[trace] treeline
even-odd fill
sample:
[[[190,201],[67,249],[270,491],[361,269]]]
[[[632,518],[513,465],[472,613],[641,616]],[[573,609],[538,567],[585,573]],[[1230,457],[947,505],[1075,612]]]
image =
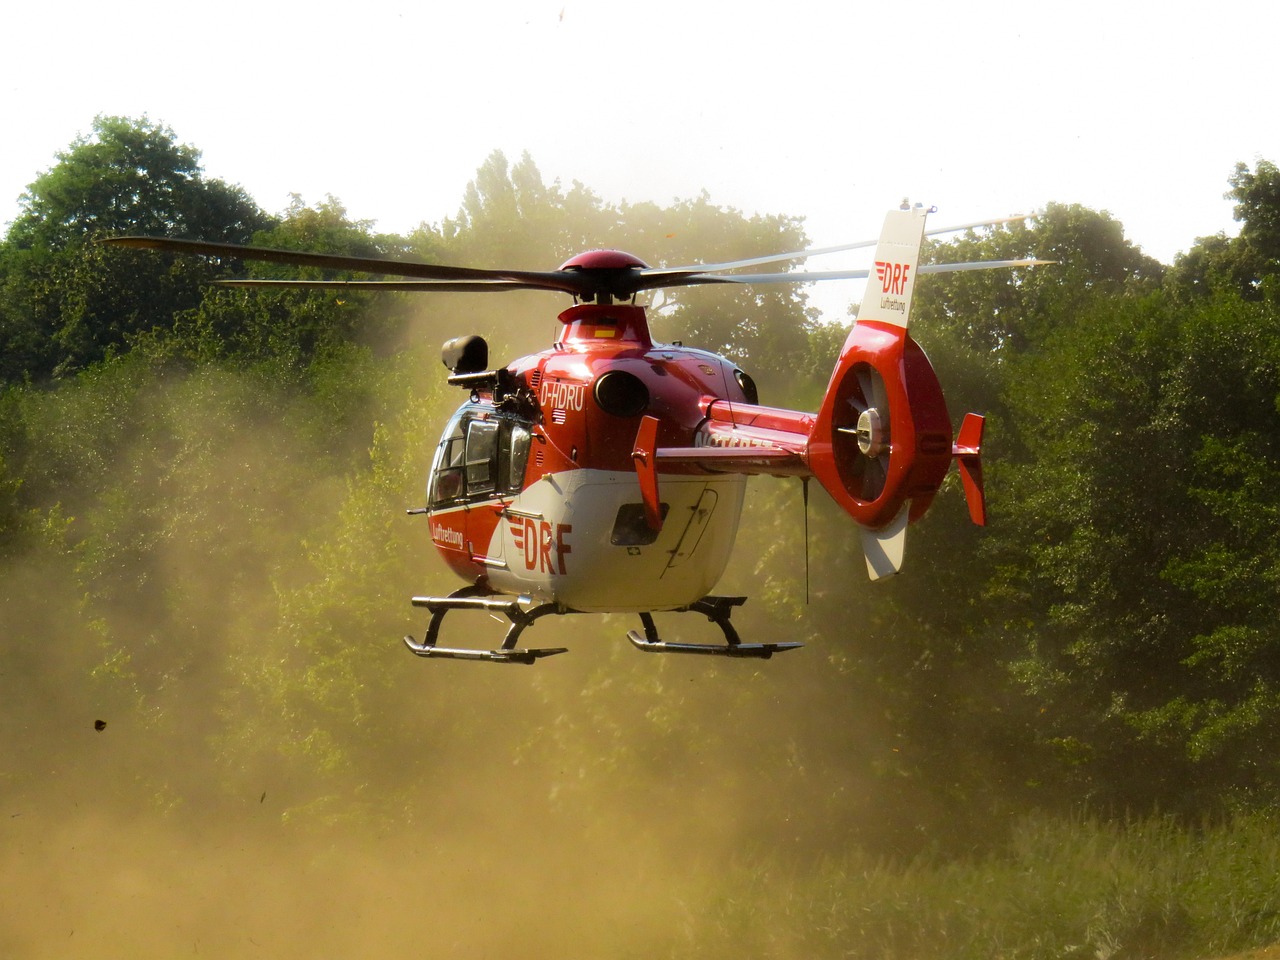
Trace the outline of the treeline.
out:
[[[267,214],[242,190],[204,175],[198,152],[155,123],[102,117],[32,183],[0,248],[0,525],[6,569],[4,675],[16,693],[0,706],[14,728],[85,699],[146,729],[132,779],[164,803],[212,803],[268,779],[291,812],[411,818],[407,796],[442,777],[485,729],[505,761],[527,770],[574,769],[574,776],[531,786],[547,807],[611,810],[641,781],[650,804],[698,806],[751,795],[736,830],[767,829],[771,803],[807,811],[792,840],[804,849],[851,842],[896,851],[999,840],[1011,817],[1027,811],[1173,812],[1195,818],[1272,804],[1280,783],[1280,280],[1280,171],[1265,160],[1230,175],[1240,236],[1204,238],[1170,266],[1143,255],[1108,213],[1053,203],[1032,221],[933,246],[937,259],[1040,257],[1057,265],[1008,273],[956,274],[922,284],[914,331],[933,359],[953,405],[987,413],[990,526],[971,528],[954,488],[911,533],[906,572],[888,585],[866,585],[855,532],[816,496],[805,545],[798,489],[757,480],[730,579],[751,597],[742,630],[806,640],[808,648],[750,675],[727,665],[656,662],[625,649],[622,620],[566,625],[576,655],[526,673],[478,669],[445,682],[396,648],[410,593],[447,578],[402,510],[416,504],[441,414],[461,398],[440,392],[436,344],[460,332],[484,332],[500,355],[544,346],[558,305],[535,293],[480,297],[234,291],[210,286],[216,278],[298,276],[292,268],[115,250],[95,243],[102,236],[145,233],[470,265],[546,268],[592,246],[621,246],[656,264],[725,260],[806,246],[799,218],[747,216],[701,197],[668,205],[607,203],[581,184],[546,184],[531,159],[486,159],[453,217],[397,237],[350,219],[336,199]],[[714,287],[661,294],[654,334],[733,355],[759,381],[764,403],[814,404],[844,331],[819,322],[802,289]],[[33,756],[83,750],[35,730],[3,746],[17,790],[38,791]],[[475,725],[475,704],[499,702],[510,727]]]

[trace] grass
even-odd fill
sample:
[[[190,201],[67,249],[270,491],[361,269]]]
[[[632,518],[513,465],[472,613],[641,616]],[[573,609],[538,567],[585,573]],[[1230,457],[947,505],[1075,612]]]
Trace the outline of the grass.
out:
[[[1188,830],[1163,817],[1122,823],[1029,819],[1016,826],[1005,849],[982,857],[947,861],[923,859],[903,864],[875,862],[856,854],[834,857],[807,870],[794,869],[781,877],[775,866],[762,861],[732,866],[723,893],[707,904],[674,955],[706,957],[843,958],[886,960],[1139,960],[1204,960],[1280,942],[1280,818],[1240,817],[1227,823]]]

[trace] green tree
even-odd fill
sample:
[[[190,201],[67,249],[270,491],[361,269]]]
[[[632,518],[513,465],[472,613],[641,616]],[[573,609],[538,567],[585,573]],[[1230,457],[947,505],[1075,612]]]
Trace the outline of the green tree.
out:
[[[1187,425],[1184,455],[1189,508],[1181,519],[1183,537],[1162,568],[1164,578],[1196,599],[1182,627],[1189,635],[1185,685],[1171,702],[1136,719],[1149,738],[1177,742],[1218,790],[1265,796],[1280,782],[1280,766],[1275,759],[1280,743],[1280,637],[1274,614],[1280,602],[1280,549],[1275,535],[1280,523],[1280,308],[1274,293],[1257,302],[1226,291],[1188,312],[1183,327],[1181,358],[1169,377],[1168,406],[1172,415]]]
[[[1233,216],[1241,225],[1239,236],[1230,239],[1223,234],[1199,238],[1191,249],[1178,257],[1168,279],[1171,292],[1183,302],[1202,301],[1224,287],[1248,299],[1259,300],[1263,298],[1263,283],[1280,272],[1280,170],[1271,161],[1259,160],[1254,170],[1239,162],[1229,180],[1231,188],[1224,196],[1235,201]]]
[[[927,259],[938,262],[1036,258],[1054,262],[1049,266],[1013,270],[961,272],[930,277],[927,284],[922,283],[912,321],[922,331],[949,330],[969,348],[1001,358],[1036,346],[1057,327],[1079,314],[1097,294],[1156,289],[1164,268],[1124,237],[1123,225],[1108,214],[1074,204],[1052,203],[1028,222],[1019,222],[981,233],[973,232],[930,248]]]
[[[203,177],[198,150],[178,143],[172,131],[151,121],[99,116],[94,122],[92,135],[76,139],[53,167],[36,178],[20,199],[21,210],[0,248],[0,376],[6,381],[40,380],[73,372],[127,346],[140,332],[166,327],[175,313],[199,303],[202,284],[218,273],[218,266],[206,262],[107,249],[92,242],[98,238],[126,233],[193,236],[204,239],[243,242],[269,221],[241,189]]]
[[[1224,287],[1208,300],[1186,309],[1164,295],[1100,297],[1086,314],[1010,367],[1004,396],[1022,447],[996,474],[1004,494],[993,498],[993,523],[1002,533],[991,545],[989,593],[1000,633],[1024,637],[1023,653],[1009,658],[1016,684],[1038,705],[1037,737],[1066,792],[1133,808],[1203,813],[1233,795],[1275,788],[1280,768],[1267,758],[1280,699],[1274,621],[1279,563],[1274,546],[1280,427],[1279,320],[1273,300],[1255,303]]]
[[[1259,160],[1254,171],[1243,163],[1237,163],[1233,176],[1229,180],[1232,188],[1227,196],[1235,200],[1234,218],[1242,223],[1241,238],[1252,256],[1256,258],[1262,271],[1272,274],[1280,265],[1280,169],[1271,161]]]
[[[552,269],[581,250],[607,245],[617,228],[617,211],[580,183],[574,181],[567,193],[558,182],[547,184],[528,152],[513,166],[500,150],[489,155],[467,186],[458,213],[435,228],[423,228],[413,238],[426,258],[442,253],[450,263],[485,268]]]
[[[197,307],[177,314],[172,333],[163,338],[171,346],[200,362],[216,362],[238,367],[266,363],[285,376],[303,373],[312,362],[342,349],[347,343],[363,339],[366,343],[388,330],[403,313],[405,298],[354,291],[311,291],[304,289],[229,289],[210,286]],[[312,207],[295,195],[285,215],[269,229],[253,234],[252,243],[263,247],[374,258],[405,255],[407,247],[401,238],[374,234],[371,222],[350,220],[344,207],[333,196]],[[351,279],[351,274],[256,261],[244,261],[238,275],[261,280]]]

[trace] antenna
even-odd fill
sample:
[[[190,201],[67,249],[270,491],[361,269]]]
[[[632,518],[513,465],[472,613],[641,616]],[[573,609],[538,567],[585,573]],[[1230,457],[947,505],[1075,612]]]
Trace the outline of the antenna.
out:
[[[809,520],[808,515],[809,493],[809,476],[801,477],[802,491],[803,518],[805,605],[810,603],[810,576],[809,553]]]

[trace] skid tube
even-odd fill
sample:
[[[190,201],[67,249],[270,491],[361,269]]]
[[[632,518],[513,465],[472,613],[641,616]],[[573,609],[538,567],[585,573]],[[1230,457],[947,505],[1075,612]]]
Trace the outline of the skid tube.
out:
[[[567,648],[518,648],[514,645],[524,629],[544,615],[565,613],[563,609],[552,603],[543,604],[526,611],[519,598],[497,598],[478,587],[465,587],[446,597],[412,597],[411,604],[429,609],[431,616],[423,643],[419,643],[411,636],[404,636],[404,643],[415,655],[425,658],[475,660],[488,662],[532,664],[541,658],[567,652]],[[478,610],[505,615],[511,624],[500,648],[489,650],[438,646],[437,641],[441,623],[449,610]]]
[[[639,614],[644,628],[644,637],[635,631],[628,632],[628,638],[637,649],[653,653],[673,653],[763,659],[769,659],[775,653],[803,647],[801,642],[756,643],[750,644],[742,643],[730,620],[732,609],[743,604],[747,597],[707,596],[686,607],[679,608],[673,612],[694,612],[703,614],[720,628],[725,638],[725,644],[707,644],[664,641],[660,639],[651,613],[643,612]]]

